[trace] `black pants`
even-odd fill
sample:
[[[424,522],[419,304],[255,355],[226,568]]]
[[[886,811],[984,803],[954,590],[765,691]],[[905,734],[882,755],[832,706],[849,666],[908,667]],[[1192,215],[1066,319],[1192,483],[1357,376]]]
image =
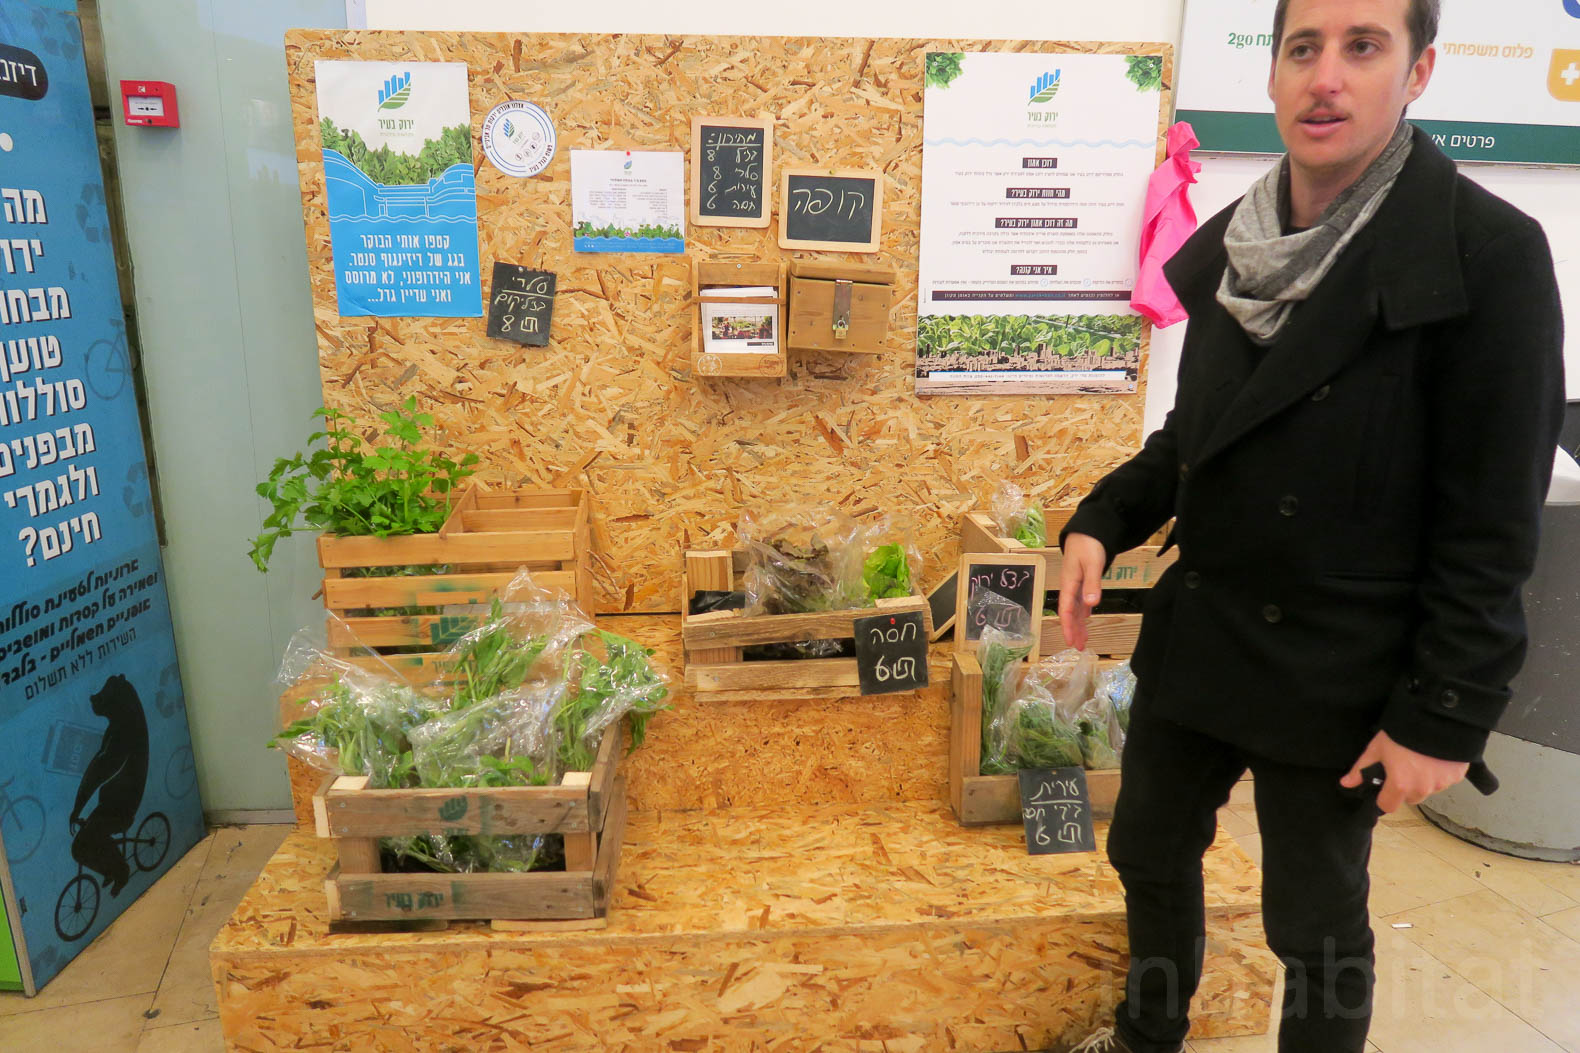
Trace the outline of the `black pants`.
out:
[[[1363,1053],[1372,1010],[1374,943],[1367,908],[1371,835],[1378,814],[1374,792],[1350,796],[1337,784],[1343,770],[1298,767],[1269,761],[1150,713],[1139,691],[1122,755],[1122,783],[1109,835],[1108,854],[1125,887],[1131,958],[1124,999],[1116,1012],[1116,1030],[1135,1053],[1174,1053],[1187,1034],[1189,1001],[1201,977],[1205,937],[1202,859],[1216,832],[1217,812],[1246,768],[1251,768],[1263,854],[1263,917],[1268,943],[1285,967],[1285,989],[1277,1049],[1282,1053]]]

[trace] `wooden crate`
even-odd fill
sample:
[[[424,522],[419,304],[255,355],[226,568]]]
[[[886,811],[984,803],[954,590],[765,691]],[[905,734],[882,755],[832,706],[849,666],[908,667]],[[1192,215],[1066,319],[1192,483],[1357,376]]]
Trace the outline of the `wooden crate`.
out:
[[[329,643],[335,653],[362,663],[377,664],[355,645],[375,651],[383,661],[416,683],[432,679],[446,646],[475,623],[475,613],[445,613],[451,606],[487,603],[508,585],[519,569],[526,566],[539,586],[557,588],[571,595],[590,618],[594,613],[595,592],[590,567],[589,499],[584,490],[568,489],[490,491],[474,484],[462,494],[445,524],[437,533],[382,538],[323,535],[318,540],[319,561],[324,570],[323,601],[330,614]],[[372,567],[444,565],[446,571],[408,576],[367,576],[357,573]],[[364,613],[388,608],[420,608],[422,613],[389,616]]]
[[[824,697],[832,689],[859,688],[860,682],[855,658],[835,658],[780,661],[744,661],[742,651],[745,646],[853,637],[855,620],[878,613],[923,612],[925,638],[931,634],[931,612],[924,596],[877,600],[875,607],[813,613],[745,616],[740,610],[689,614],[692,592],[699,590],[734,591],[748,563],[745,549],[685,551],[681,593],[682,637],[685,654],[685,685],[700,693],[771,692],[774,698]]]
[[[949,772],[950,800],[956,816],[963,826],[1021,822],[1018,779],[1017,775],[981,775],[982,673],[976,655],[958,652],[953,658]],[[1088,791],[1094,817],[1101,819],[1111,818],[1120,783],[1120,769],[1086,770]],[[1118,662],[1107,661],[1099,663],[1102,669],[1114,668]]]
[[[315,831],[319,837],[334,839],[338,860],[325,882],[331,923],[392,922],[431,923],[472,918],[525,928],[591,928],[606,924],[626,819],[625,780],[616,772],[622,732],[618,725],[605,731],[591,772],[566,772],[558,785],[541,787],[368,789],[363,776],[329,776],[314,799]],[[463,835],[558,834],[565,840],[565,870],[521,873],[384,873],[380,869],[379,838],[425,834]]]
[[[1058,534],[1075,509],[1058,509],[1045,511],[1048,537],[1055,545],[1045,548],[1030,548],[1013,538],[1001,536],[991,515],[981,512],[967,512],[961,518],[961,552],[966,553],[1029,553],[1043,557],[1046,567],[1045,580],[1048,591],[1056,594],[1062,573],[1063,555],[1056,542]],[[1160,531],[1140,547],[1116,556],[1101,582],[1105,590],[1134,590],[1150,588],[1177,558],[1177,549],[1171,548],[1166,554],[1157,555],[1166,538],[1166,529]],[[1132,654],[1139,634],[1141,613],[1091,614],[1088,619],[1088,649],[1101,656],[1122,657]],[[1067,649],[1057,613],[1044,614],[1039,652],[1045,656]]]
[[[895,276],[891,267],[817,261],[796,260],[790,264],[787,344],[790,350],[833,351],[852,353],[879,354],[889,350],[886,343]],[[847,328],[842,335],[835,331],[837,290],[841,283],[845,284],[849,307],[842,316]]]
[[[782,262],[739,262],[731,260],[712,260],[693,257],[691,267],[693,310],[692,315],[694,352],[693,371],[697,376],[735,378],[749,377],[778,378],[786,376],[788,363],[785,327],[786,271]],[[747,304],[776,303],[777,354],[738,353],[712,354],[705,352],[701,305],[706,302]],[[768,286],[778,291],[772,299],[719,298],[711,302],[708,293],[711,288]]]

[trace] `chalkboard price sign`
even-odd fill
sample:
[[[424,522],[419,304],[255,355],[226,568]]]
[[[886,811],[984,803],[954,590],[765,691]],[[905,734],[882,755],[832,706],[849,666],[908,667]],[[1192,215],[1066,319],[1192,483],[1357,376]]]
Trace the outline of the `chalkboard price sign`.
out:
[[[699,225],[764,227],[770,223],[768,199],[771,182],[772,119],[698,117],[692,118],[692,171],[691,220]]]
[[[1043,607],[1045,563],[1039,554],[967,554],[962,557],[959,574],[962,585],[957,591],[956,636],[961,651],[974,651],[985,629],[991,626],[1015,634],[1028,633],[1033,645],[1031,659],[1037,659]]]
[[[877,252],[881,231],[883,173],[878,170],[845,170],[785,169],[781,191],[779,243],[780,247],[863,252]]]
[[[853,624],[857,665],[862,695],[910,691],[929,686],[927,654],[928,641],[923,611],[908,611],[893,614],[882,614],[856,619]]]
[[[1096,847],[1091,808],[1084,771],[1079,766],[1048,769],[1023,769],[1018,772],[1021,808],[1028,854],[1074,853],[1095,851]]]
[[[546,346],[548,342],[557,277],[552,273],[496,261],[493,268],[492,296],[489,305],[487,336],[512,340],[528,346]]]

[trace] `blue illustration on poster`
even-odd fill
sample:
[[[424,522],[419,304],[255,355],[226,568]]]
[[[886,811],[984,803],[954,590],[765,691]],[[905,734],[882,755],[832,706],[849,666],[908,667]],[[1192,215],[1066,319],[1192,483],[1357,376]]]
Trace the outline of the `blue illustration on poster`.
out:
[[[339,311],[342,316],[383,316],[471,317],[482,315],[475,184],[464,64],[327,61],[316,63],[321,143]]]
[[[42,986],[204,835],[125,330],[78,24],[75,15],[10,0],[0,10],[0,51],[28,53],[37,69],[7,67],[12,79],[24,77],[33,90],[0,94],[0,578],[7,584],[0,610],[0,737],[10,760],[0,771],[0,840],[14,893],[5,910],[35,985]]]

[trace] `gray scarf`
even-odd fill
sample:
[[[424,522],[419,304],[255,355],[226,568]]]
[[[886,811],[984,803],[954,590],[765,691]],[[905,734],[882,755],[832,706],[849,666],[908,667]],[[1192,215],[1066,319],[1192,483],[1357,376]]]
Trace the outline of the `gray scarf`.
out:
[[[1328,206],[1313,228],[1284,236],[1281,219],[1287,212],[1289,159],[1287,155],[1250,189],[1236,209],[1224,234],[1228,263],[1216,298],[1259,346],[1274,343],[1297,303],[1306,299],[1327,274],[1343,250],[1374,215],[1397,178],[1412,148],[1411,126],[1402,120],[1390,142],[1359,178]]]

